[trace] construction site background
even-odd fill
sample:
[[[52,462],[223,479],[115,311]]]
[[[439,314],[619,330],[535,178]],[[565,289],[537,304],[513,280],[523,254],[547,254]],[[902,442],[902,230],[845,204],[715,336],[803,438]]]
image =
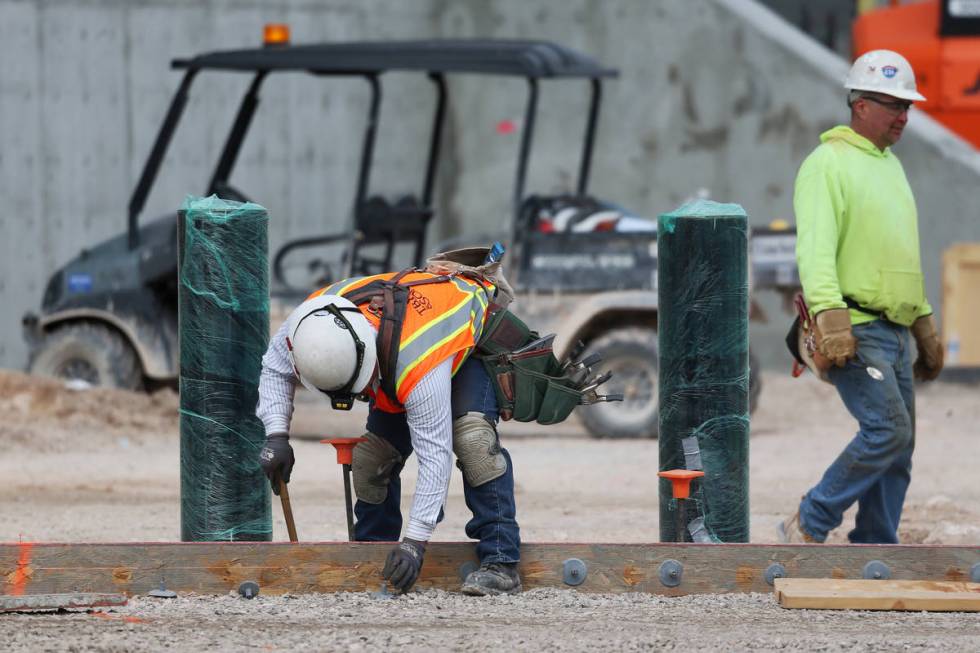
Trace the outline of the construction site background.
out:
[[[220,596],[186,592],[171,600],[134,595],[126,608],[70,611],[52,615],[16,614],[0,618],[0,637],[11,650],[242,650],[248,648],[303,650],[471,650],[475,640],[486,650],[603,651],[666,649],[725,651],[976,651],[980,641],[980,621],[971,613],[784,610],[771,593],[699,594],[673,598],[643,593],[593,594],[560,587],[538,588],[515,595],[476,598],[437,589],[421,589],[395,601],[378,601],[367,591],[276,595],[263,584],[261,596],[249,602],[232,592]],[[100,389],[69,390],[60,382],[0,371],[0,477],[0,542],[175,542],[180,534],[178,399],[168,388],[152,395]],[[537,428],[510,422],[502,426],[502,439],[515,458],[518,517],[525,542],[656,542],[658,526],[657,440],[608,441],[589,438],[574,418],[557,427]],[[831,387],[808,375],[796,380],[784,374],[766,374],[767,392],[783,401],[764,401],[753,418],[750,462],[751,542],[775,542],[776,523],[794,510],[799,497],[852,435],[854,425]],[[937,382],[920,389],[915,470],[898,534],[902,543],[975,545],[980,539],[980,487],[973,472],[980,463],[975,437],[980,410],[975,387]],[[300,396],[292,437],[298,460],[289,487],[299,538],[304,542],[346,539],[343,481],[331,446],[318,443],[319,437],[361,434],[363,411],[340,415],[306,392]],[[436,541],[461,541],[467,516],[459,473],[454,470],[444,520],[435,532]],[[403,512],[408,510],[418,473],[414,456],[403,473]],[[273,508],[273,540],[287,542],[287,531],[277,500]],[[854,517],[851,511],[828,541],[841,544]]]
[[[62,382],[0,371],[0,476],[8,480],[0,488],[0,541],[104,542],[109,541],[176,541],[180,539],[180,479],[177,394],[168,389],[149,395],[108,389],[70,390]],[[658,482],[650,470],[657,467],[659,441],[650,439],[608,441],[592,439],[574,414],[566,423],[549,427],[513,422],[501,424],[501,438],[515,460],[517,505],[523,540],[530,542],[654,542],[659,540]],[[766,373],[764,382],[770,401],[762,402],[752,419],[750,450],[750,542],[776,543],[776,524],[796,509],[800,497],[853,435],[856,426],[832,388],[808,374],[796,380],[785,373]],[[980,544],[980,485],[972,472],[980,463],[975,437],[980,411],[976,386],[941,383],[927,384],[918,393],[917,438],[913,477],[899,531],[900,542],[911,544]],[[362,435],[366,412],[364,404],[349,413],[334,412],[326,401],[301,391],[291,431],[297,461],[289,488],[301,541],[342,541],[347,537],[342,476],[332,448],[319,439]],[[436,541],[461,541],[469,513],[463,501],[461,476],[454,469],[445,518],[436,531]],[[402,509],[407,515],[415,485],[418,464],[413,456],[403,472]],[[288,541],[286,526],[277,500],[273,504],[273,541]],[[853,508],[827,541],[843,544],[853,519]]]
[[[757,227],[778,219],[792,221],[792,188],[796,170],[823,130],[848,118],[840,86],[848,61],[753,0],[636,0],[552,2],[519,0],[472,2],[361,0],[267,5],[246,0],[216,0],[203,4],[148,0],[78,3],[67,0],[0,0],[0,60],[18,63],[0,72],[0,202],[0,226],[7,235],[0,251],[0,292],[8,318],[0,323],[0,366],[20,368],[27,358],[18,318],[38,307],[49,274],[84,248],[123,231],[129,195],[179,78],[168,61],[205,50],[257,46],[264,22],[289,22],[294,42],[472,36],[553,39],[622,69],[621,78],[607,85],[593,172],[593,193],[652,217],[698,195],[742,204]],[[236,167],[235,184],[270,210],[270,247],[300,235],[336,231],[348,222],[368,86],[360,79],[317,86],[289,75],[267,82],[254,132]],[[520,122],[524,88],[519,81],[470,76],[450,81],[455,99],[448,112],[445,161],[437,185],[437,213],[430,241],[484,229],[507,217],[518,134],[494,129],[504,121]],[[940,307],[941,253],[954,242],[980,240],[975,201],[980,178],[980,154],[918,111],[897,149],[920,207],[923,264],[929,298]],[[219,73],[190,100],[207,119],[187,123],[177,136],[144,215],[151,217],[174,211],[187,193],[201,193],[247,79]],[[404,180],[416,180],[428,127],[428,111],[400,111],[398,107],[431,106],[431,88],[393,74],[384,84],[389,104],[382,116],[375,181],[393,197],[412,190]],[[552,193],[572,189],[579,154],[563,146],[571,118],[585,115],[586,89],[544,85],[529,187]],[[787,320],[774,296],[761,298],[774,321],[753,328],[753,345],[765,366],[786,364],[782,342]],[[792,5],[772,1],[792,21]]]

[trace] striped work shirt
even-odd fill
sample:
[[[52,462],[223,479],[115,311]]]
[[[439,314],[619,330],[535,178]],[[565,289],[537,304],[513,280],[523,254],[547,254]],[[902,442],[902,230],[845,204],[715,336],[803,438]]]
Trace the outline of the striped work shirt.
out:
[[[404,537],[427,542],[433,533],[440,510],[445,503],[452,467],[452,420],[450,396],[453,367],[453,359],[449,358],[429,371],[418,381],[404,400],[404,405],[413,449],[418,458],[419,470],[416,488]],[[286,348],[287,322],[274,334],[264,358],[259,385],[259,398],[256,414],[263,422],[266,434],[288,432],[293,414],[293,400],[298,379],[294,375]]]

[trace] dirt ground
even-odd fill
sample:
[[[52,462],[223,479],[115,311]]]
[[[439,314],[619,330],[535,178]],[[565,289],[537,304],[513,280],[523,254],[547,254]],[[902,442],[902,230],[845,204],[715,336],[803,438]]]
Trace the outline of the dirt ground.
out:
[[[234,597],[186,597],[164,603],[137,597],[127,607],[99,613],[0,616],[0,641],[7,650],[101,650],[164,649],[230,650],[259,646],[272,650],[464,649],[621,650],[684,648],[723,650],[980,650],[980,615],[781,611],[769,595],[708,596],[673,599],[634,595],[584,595],[568,590],[537,590],[513,597],[478,600],[432,590],[382,603],[361,595],[264,597],[250,603]],[[150,396],[103,390],[71,390],[56,382],[0,370],[0,541],[175,541],[179,539],[179,444],[176,394],[165,390]],[[654,542],[658,540],[657,442],[593,440],[574,420],[552,428],[504,423],[501,435],[515,462],[519,519],[524,541]],[[832,388],[807,377],[796,379],[766,373],[760,406],[752,421],[750,488],[752,542],[774,542],[776,523],[794,510],[800,495],[811,486],[856,430]],[[940,383],[921,387],[918,394],[918,432],[912,482],[900,532],[903,543],[980,544],[980,387]],[[299,535],[302,540],[346,540],[342,478],[331,448],[316,441],[321,437],[361,434],[362,412],[339,417],[311,397],[300,397],[293,427],[297,463],[290,489]],[[436,532],[436,540],[461,540],[467,515],[458,473],[451,484],[446,518]],[[413,462],[404,472],[404,506],[407,511],[416,474]],[[274,539],[288,539],[278,506],[274,507]],[[830,540],[844,542],[851,514]]]

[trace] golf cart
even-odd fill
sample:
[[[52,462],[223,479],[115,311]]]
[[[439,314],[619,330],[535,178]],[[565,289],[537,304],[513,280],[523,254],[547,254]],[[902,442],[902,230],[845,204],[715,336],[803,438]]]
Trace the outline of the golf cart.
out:
[[[464,73],[523,77],[527,82],[528,96],[521,130],[512,200],[513,214],[506,240],[508,276],[518,293],[516,310],[541,332],[557,332],[556,354],[560,357],[580,341],[587,352],[599,352],[614,374],[605,391],[626,394],[626,402],[583,407],[578,412],[592,435],[600,437],[655,437],[657,426],[657,319],[655,222],[639,219],[587,194],[603,81],[617,75],[591,58],[555,44],[539,41],[469,39],[347,43],[295,46],[283,41],[255,49],[212,52],[172,62],[173,68],[185,71],[131,198],[126,233],[82,252],[52,276],[43,296],[40,314],[24,316],[24,332],[31,349],[29,368],[34,373],[81,379],[92,384],[129,388],[175,382],[177,375],[177,244],[175,212],[141,226],[139,217],[188,101],[191,85],[201,71],[236,71],[252,76],[204,194],[243,202],[250,198],[229,181],[256,110],[263,81],[274,72],[306,72],[318,77],[363,78],[371,90],[350,227],[340,233],[310,236],[285,243],[272,258],[272,291],[287,307],[332,278],[394,270],[396,249],[408,245],[416,265],[430,252],[426,246],[426,230],[434,215],[433,196],[447,102],[446,75]],[[393,200],[369,193],[385,71],[414,71],[426,75],[437,99],[420,194]],[[592,96],[585,120],[575,193],[556,197],[527,194],[525,184],[542,80],[587,80]],[[289,262],[303,250],[340,245],[344,254],[328,266],[300,266],[311,274],[297,282]],[[754,406],[760,383],[753,373],[751,397]]]

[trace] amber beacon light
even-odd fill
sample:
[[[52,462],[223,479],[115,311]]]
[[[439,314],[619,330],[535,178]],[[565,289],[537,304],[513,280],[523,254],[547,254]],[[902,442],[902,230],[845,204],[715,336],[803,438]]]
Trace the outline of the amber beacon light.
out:
[[[264,26],[263,42],[265,46],[285,45],[289,43],[290,39],[289,25],[282,23],[269,23]]]

